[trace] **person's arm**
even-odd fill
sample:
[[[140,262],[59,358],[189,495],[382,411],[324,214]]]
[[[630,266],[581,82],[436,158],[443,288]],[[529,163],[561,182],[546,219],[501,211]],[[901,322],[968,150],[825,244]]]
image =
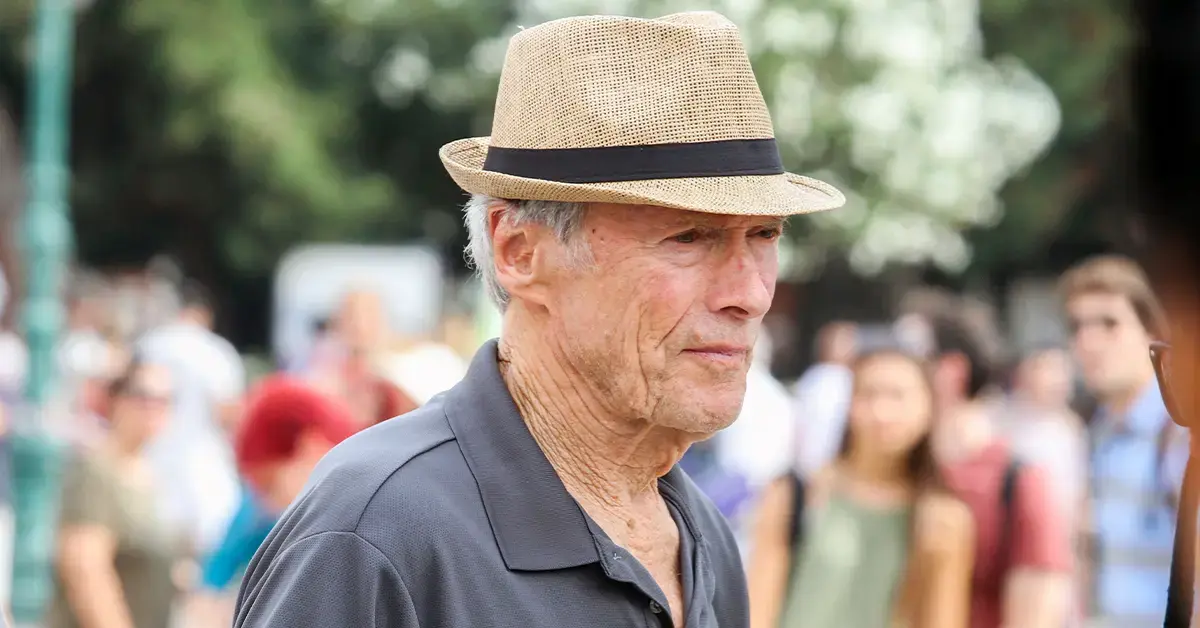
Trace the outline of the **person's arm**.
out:
[[[1018,477],[1010,523],[1012,527],[1011,569],[1004,585],[1003,628],[1061,628],[1070,616],[1072,555],[1069,535],[1043,470],[1034,466],[1025,466]]]
[[[751,616],[750,628],[776,628],[786,596],[787,582],[792,556],[792,549],[790,545],[790,521],[793,511],[793,496],[792,479],[786,476],[769,483],[763,490],[753,530],[748,573],[748,581]]]
[[[974,520],[968,508],[958,500],[943,494],[927,497],[920,505],[917,514],[918,560],[928,560],[929,569],[917,571],[927,579],[924,583],[913,583],[921,592],[916,621],[911,628],[966,628],[969,619],[972,573],[974,566],[975,534]]]
[[[234,433],[241,420],[243,409],[243,399],[246,383],[246,375],[244,363],[240,355],[232,345],[221,339],[221,367],[208,375],[210,379],[210,393],[213,405],[213,416],[220,427],[229,433]]]
[[[61,520],[58,542],[56,565],[68,604],[81,628],[135,628],[114,563],[117,547],[117,538],[111,524],[114,505],[111,501],[111,487],[105,486],[102,477],[87,465],[73,462],[64,479]]]
[[[268,545],[261,549],[241,587],[233,628],[326,628],[336,626],[360,628],[419,628],[418,615],[401,575],[387,557],[374,546],[353,532],[327,531],[297,540],[278,551]]]

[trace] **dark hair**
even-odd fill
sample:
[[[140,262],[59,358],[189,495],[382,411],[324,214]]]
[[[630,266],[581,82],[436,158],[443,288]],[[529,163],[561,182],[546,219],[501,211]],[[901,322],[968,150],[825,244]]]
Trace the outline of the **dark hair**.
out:
[[[944,489],[944,483],[932,449],[932,424],[935,417],[931,417],[930,430],[926,431],[909,452],[905,466],[909,481],[913,482],[919,492]],[[927,364],[919,358],[899,350],[891,349],[884,349],[863,354],[857,357],[851,365],[851,370],[856,383],[861,370],[875,360],[886,358],[898,358],[908,362],[918,369],[927,392],[932,400],[934,393],[933,377]],[[851,430],[847,427],[843,432],[838,454],[838,459],[844,459],[849,453],[852,442]]]
[[[937,358],[958,354],[967,361],[969,372],[966,393],[967,398],[974,399],[995,379],[996,364],[978,335],[961,316],[950,312],[941,312],[930,317],[929,322],[933,337],[934,345],[933,355]]]
[[[194,281],[189,280],[184,283],[180,290],[180,296],[181,306],[186,309],[196,309],[205,311],[211,313],[215,311],[214,305],[214,301],[210,293],[200,284]]]
[[[1149,280],[1143,270],[1133,259],[1118,255],[1102,255],[1089,258],[1070,268],[1060,279],[1058,288],[1060,297],[1064,304],[1081,295],[1099,293],[1119,295],[1130,303],[1143,327],[1154,337],[1162,338],[1166,330],[1165,317],[1160,303],[1151,287]]]
[[[132,390],[136,379],[141,372],[148,364],[144,359],[139,356],[134,356],[130,360],[120,374],[110,380],[106,389],[107,397],[111,399],[127,394]]]

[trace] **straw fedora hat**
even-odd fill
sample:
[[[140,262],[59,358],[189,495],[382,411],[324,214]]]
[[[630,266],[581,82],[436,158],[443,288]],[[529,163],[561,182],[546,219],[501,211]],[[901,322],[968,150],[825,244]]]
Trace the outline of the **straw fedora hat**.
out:
[[[735,24],[714,12],[687,12],[650,20],[610,16],[575,17],[552,21],[520,32],[511,39],[501,74],[491,136],[458,140],[442,147],[438,154],[451,177],[465,191],[503,199],[646,204],[716,214],[784,216],[833,209],[845,203],[842,193],[827,183],[783,171],[772,123]]]

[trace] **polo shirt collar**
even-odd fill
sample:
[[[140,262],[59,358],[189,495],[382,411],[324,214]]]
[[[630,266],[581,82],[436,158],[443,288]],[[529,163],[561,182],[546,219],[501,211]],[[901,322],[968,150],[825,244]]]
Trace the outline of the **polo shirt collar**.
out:
[[[445,408],[448,420],[468,466],[478,485],[485,510],[501,554],[509,570],[534,571],[565,569],[598,562],[599,554],[585,514],[566,488],[528,430],[500,374],[498,362],[498,341],[485,342],[474,357],[462,382],[447,393]]]

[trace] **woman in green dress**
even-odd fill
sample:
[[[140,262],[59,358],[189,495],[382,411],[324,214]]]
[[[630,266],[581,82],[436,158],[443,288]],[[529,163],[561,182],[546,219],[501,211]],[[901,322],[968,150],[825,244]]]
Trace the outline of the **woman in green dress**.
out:
[[[754,535],[749,577],[753,628],[962,628],[967,625],[974,524],[966,507],[943,488],[931,453],[930,434],[934,419],[933,389],[928,372],[919,361],[900,352],[889,351],[865,355],[853,367],[854,382],[846,431],[837,460],[804,483],[790,476],[776,481],[764,492]]]

